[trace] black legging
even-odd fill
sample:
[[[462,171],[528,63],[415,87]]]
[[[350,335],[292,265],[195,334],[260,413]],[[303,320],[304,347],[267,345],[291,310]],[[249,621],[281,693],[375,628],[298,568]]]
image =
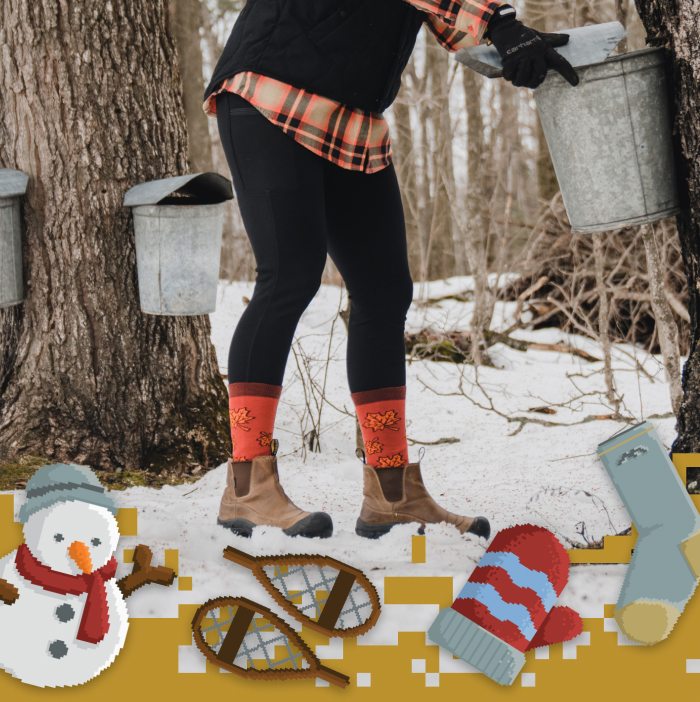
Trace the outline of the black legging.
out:
[[[328,252],[346,283],[351,305],[346,363],[350,392],[406,385],[404,334],[406,313],[412,301],[413,286],[408,263],[404,216],[398,183],[393,165],[373,174],[345,170],[308,150],[268,120],[240,96],[224,92],[217,97],[218,128],[229,165],[241,214],[257,262],[254,292],[235,329],[229,352],[228,382],[258,382],[281,385],[290,348],[299,319],[319,288]]]

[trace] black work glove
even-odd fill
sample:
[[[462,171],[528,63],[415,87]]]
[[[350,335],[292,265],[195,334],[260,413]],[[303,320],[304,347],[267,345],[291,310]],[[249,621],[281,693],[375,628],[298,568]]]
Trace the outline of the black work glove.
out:
[[[566,45],[569,40],[568,34],[546,33],[529,28],[516,19],[515,9],[506,4],[496,9],[489,22],[485,36],[489,38],[500,54],[503,65],[503,77],[514,85],[520,87],[537,88],[544,80],[549,68],[556,70],[573,86],[579,83],[578,75],[570,63],[552,48]]]

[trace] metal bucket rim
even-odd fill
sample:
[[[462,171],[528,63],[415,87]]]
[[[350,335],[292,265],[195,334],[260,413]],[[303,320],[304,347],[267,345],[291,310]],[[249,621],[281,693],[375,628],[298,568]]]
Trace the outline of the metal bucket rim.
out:
[[[24,303],[26,300],[26,294],[24,297],[17,299],[0,301],[0,309],[7,307],[15,306]]]
[[[611,64],[629,60],[633,58],[637,58],[643,55],[657,53],[661,60],[656,64],[649,64],[652,66],[663,63],[665,50],[663,47],[646,47],[646,48],[630,52],[623,53],[608,57],[603,61],[577,66],[575,70],[588,69],[586,68],[605,66]]]
[[[662,66],[665,60],[663,56],[664,47],[648,47],[647,48],[606,58],[604,61],[578,66],[574,69],[578,72],[585,72],[585,83],[591,83],[601,80],[606,80],[630,75]],[[641,55],[657,53],[661,60],[635,68],[624,69],[618,73],[607,75],[597,74],[596,69],[602,69],[613,63],[620,63],[631,58],[637,58]],[[572,87],[564,77],[554,71],[549,71],[547,79],[542,85],[535,89],[535,94],[551,89],[558,89],[564,86]]]
[[[215,214],[219,211],[224,209],[229,200],[220,203],[206,204],[184,204],[180,205],[172,204],[159,205],[159,204],[133,206],[132,209],[134,215],[148,216],[157,214],[168,217],[175,217],[184,213],[189,216],[195,214],[196,211],[197,216],[207,216],[207,214]]]

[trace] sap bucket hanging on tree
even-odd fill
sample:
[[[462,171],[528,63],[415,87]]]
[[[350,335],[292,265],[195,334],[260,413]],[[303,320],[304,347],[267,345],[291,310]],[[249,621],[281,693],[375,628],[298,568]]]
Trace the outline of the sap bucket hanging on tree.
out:
[[[533,92],[568,216],[574,231],[587,232],[605,231],[625,226],[649,223],[674,214],[680,209],[674,170],[666,63],[664,49],[648,49],[606,58],[625,35],[624,27],[617,21],[571,29],[555,30],[569,35],[569,43],[555,49],[575,67],[581,82],[574,88],[555,71],[550,70],[541,86]],[[492,78],[502,76],[502,64],[496,48],[482,45],[457,52],[457,59],[477,72]]]
[[[0,309],[21,303],[24,299],[24,290],[22,266],[22,225],[20,200],[26,192],[28,181],[28,176],[20,171],[9,169],[0,169]]]
[[[229,180],[217,173],[199,173],[148,182],[133,187],[125,194],[124,205],[133,209],[140,303],[143,312],[156,315],[199,315],[215,311],[219,272],[225,202],[233,198],[232,186]]]
[[[574,89],[557,74],[550,73],[542,85],[533,92],[572,230],[582,232],[596,232],[649,223],[678,213],[679,202],[675,176],[665,54],[664,49],[646,49],[612,57],[606,61],[576,69],[582,81]]]

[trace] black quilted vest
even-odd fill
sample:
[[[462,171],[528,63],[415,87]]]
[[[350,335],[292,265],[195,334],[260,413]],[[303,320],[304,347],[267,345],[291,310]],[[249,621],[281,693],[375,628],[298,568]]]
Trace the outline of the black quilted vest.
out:
[[[404,0],[248,0],[234,26],[205,93],[206,99],[223,80],[240,71],[251,70],[338,101],[344,104],[380,114],[393,102],[400,88],[401,76],[415,45],[416,39],[425,15]]]

